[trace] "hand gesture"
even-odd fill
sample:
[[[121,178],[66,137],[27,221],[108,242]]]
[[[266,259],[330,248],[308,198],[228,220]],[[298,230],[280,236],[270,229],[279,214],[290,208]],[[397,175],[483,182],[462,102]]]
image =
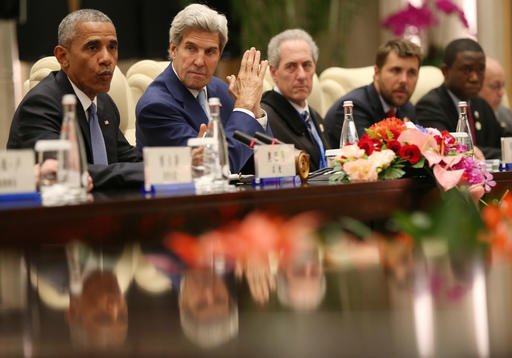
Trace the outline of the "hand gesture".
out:
[[[233,75],[227,76],[227,78],[229,85],[229,90],[235,100],[235,108],[243,108],[252,111],[258,119],[262,113],[260,106],[260,102],[263,90],[263,81],[268,63],[266,60],[260,62],[260,52],[253,47],[249,50],[245,51],[242,60],[238,76]]]

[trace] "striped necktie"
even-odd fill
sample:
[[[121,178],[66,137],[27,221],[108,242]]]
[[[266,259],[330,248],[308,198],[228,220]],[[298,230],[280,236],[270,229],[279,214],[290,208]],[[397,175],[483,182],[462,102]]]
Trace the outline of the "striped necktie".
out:
[[[91,143],[93,158],[93,164],[103,164],[107,165],[108,163],[106,148],[102,132],[99,123],[96,108],[96,106],[93,102],[88,109]]]
[[[316,143],[320,153],[320,157],[318,169],[321,169],[327,167],[327,162],[326,160],[324,147],[321,139],[316,129],[314,124],[308,111],[301,112],[301,117],[306,125],[308,132],[310,138],[313,143]]]
[[[196,98],[199,103],[201,107],[205,113],[208,119],[210,118],[209,113],[209,108],[206,95],[206,92],[203,88],[202,90],[200,90]]]

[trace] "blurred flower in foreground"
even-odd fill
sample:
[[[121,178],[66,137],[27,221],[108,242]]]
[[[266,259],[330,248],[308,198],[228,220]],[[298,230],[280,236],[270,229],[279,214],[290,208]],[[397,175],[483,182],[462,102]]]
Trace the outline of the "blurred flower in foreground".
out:
[[[383,20],[382,25],[391,31],[394,35],[399,37],[405,34],[409,27],[414,27],[416,31],[420,31],[436,25],[440,22],[434,10],[438,10],[448,15],[456,14],[465,28],[470,27],[462,9],[450,0],[426,0],[420,8],[408,3],[404,8],[390,15]]]
[[[490,245],[494,259],[512,259],[512,194],[507,192],[505,196],[498,202],[490,204],[482,209],[482,217],[486,227],[486,230],[479,235],[480,240]]]

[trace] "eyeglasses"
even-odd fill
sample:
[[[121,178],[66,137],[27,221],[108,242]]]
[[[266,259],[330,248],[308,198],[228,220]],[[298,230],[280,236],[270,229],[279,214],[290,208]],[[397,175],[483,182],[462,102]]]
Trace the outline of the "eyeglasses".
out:
[[[488,88],[493,91],[499,91],[506,87],[504,82],[498,82],[496,83],[492,83],[487,85]]]

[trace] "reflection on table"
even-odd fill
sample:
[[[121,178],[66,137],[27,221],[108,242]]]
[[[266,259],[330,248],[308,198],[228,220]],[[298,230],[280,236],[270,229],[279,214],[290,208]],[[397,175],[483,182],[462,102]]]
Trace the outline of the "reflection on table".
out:
[[[305,357],[316,356],[508,356],[512,350],[512,343],[509,338],[512,323],[512,267],[508,261],[491,261],[485,256],[449,249],[444,241],[428,240],[416,246],[375,233],[363,240],[314,214],[283,217],[254,213],[244,219],[194,235],[181,231],[170,232],[162,241],[149,241],[122,245],[90,245],[73,241],[64,245],[43,245],[37,250],[1,251],[0,356],[129,356],[140,357],[163,356],[257,356],[264,357],[283,356]]]

